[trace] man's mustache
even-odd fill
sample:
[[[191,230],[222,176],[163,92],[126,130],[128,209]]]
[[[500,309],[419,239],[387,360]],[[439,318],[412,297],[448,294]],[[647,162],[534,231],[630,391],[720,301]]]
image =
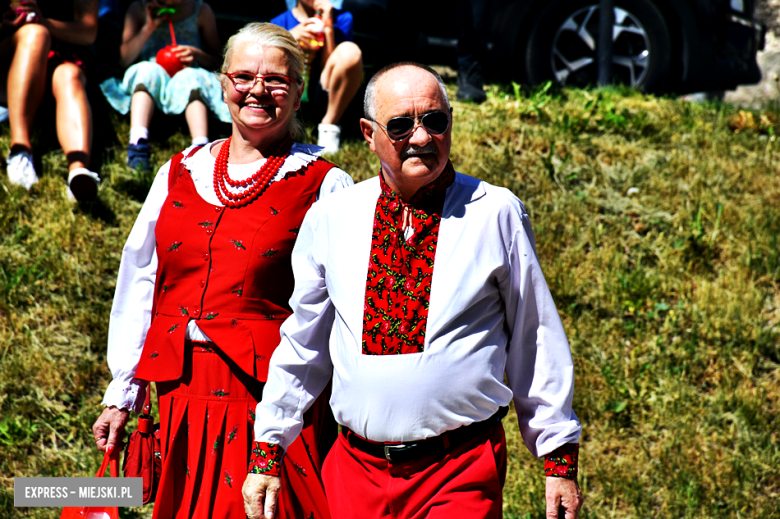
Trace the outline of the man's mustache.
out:
[[[419,154],[427,153],[431,153],[435,154],[438,152],[437,147],[433,144],[428,144],[422,147],[411,147],[405,150],[401,154],[401,159],[405,159],[412,155]]]

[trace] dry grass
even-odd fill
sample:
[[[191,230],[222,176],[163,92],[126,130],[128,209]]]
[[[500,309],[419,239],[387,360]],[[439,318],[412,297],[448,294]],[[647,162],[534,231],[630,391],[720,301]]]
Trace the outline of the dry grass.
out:
[[[575,409],[584,424],[580,480],[587,497],[584,517],[775,517],[780,506],[780,289],[780,175],[780,142],[774,138],[780,114],[773,111],[741,113],[727,105],[701,105],[618,90],[552,92],[543,89],[530,94],[494,87],[485,105],[456,104],[452,160],[458,170],[510,188],[525,202],[535,229],[540,259],[571,341],[577,372]],[[109,309],[122,245],[150,181],[125,170],[121,153],[104,165],[99,205],[74,207],[64,198],[64,162],[55,150],[45,156],[43,181],[28,194],[0,179],[0,417],[1,516],[58,517],[58,510],[12,509],[12,476],[89,475],[98,465],[89,431],[108,377],[104,351]],[[527,454],[512,418],[505,420],[510,444],[510,471],[505,492],[505,517],[544,517],[542,464]],[[359,180],[375,175],[379,164],[362,143],[350,142],[333,160]],[[156,147],[159,164],[187,143],[179,133]],[[147,511],[123,510],[125,518],[146,515]],[[0,151],[8,150],[7,128],[0,138]]]

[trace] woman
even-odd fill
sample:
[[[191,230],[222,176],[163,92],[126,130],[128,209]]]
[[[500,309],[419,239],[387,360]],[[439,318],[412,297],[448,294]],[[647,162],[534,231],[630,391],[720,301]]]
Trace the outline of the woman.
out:
[[[141,410],[146,380],[157,382],[162,437],[163,467],[153,518],[184,517],[245,517],[240,490],[249,464],[255,404],[260,399],[270,357],[279,340],[279,325],[291,313],[287,302],[294,288],[289,256],[305,212],[317,198],[352,184],[349,176],[311,153],[314,147],[292,143],[289,135],[299,129],[294,115],[301,102],[303,57],[290,33],[272,24],[250,24],[229,39],[222,71],[223,92],[234,123],[231,138],[199,148],[191,147],[161,168],[124,248],[109,330],[108,362],[114,377],[102,402],[107,406],[92,428],[99,451],[116,444],[127,422],[130,409]],[[319,476],[326,425],[326,401],[310,409],[303,441],[284,458],[284,469],[291,482],[283,491],[279,517],[329,517]]]

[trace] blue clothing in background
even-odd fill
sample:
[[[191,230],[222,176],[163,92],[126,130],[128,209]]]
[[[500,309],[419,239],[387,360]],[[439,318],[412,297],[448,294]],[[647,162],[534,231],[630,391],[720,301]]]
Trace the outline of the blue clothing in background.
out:
[[[351,13],[334,9],[332,12],[334,23],[335,40],[337,45],[345,41],[353,41],[353,18]],[[271,23],[275,24],[284,28],[288,31],[300,24],[293,14],[291,9],[272,19]]]
[[[120,17],[119,0],[99,0],[99,10],[98,14],[99,18],[101,18],[108,14],[113,14]]]
[[[336,9],[341,9],[343,4],[343,0],[333,0],[329,3]],[[286,0],[286,5],[290,10],[294,8],[297,4],[297,0]]]

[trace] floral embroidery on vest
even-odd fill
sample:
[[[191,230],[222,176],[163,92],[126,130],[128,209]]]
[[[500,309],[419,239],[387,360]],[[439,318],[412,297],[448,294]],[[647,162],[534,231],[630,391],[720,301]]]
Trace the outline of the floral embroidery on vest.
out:
[[[418,353],[424,350],[432,276],[440,222],[447,188],[454,182],[455,174],[452,165],[448,163],[441,175],[428,185],[418,191],[410,204],[406,204],[389,187],[380,173],[381,192],[376,205],[365,295],[362,346],[363,355],[380,355]],[[405,235],[409,227],[412,235]]]
[[[224,481],[231,489],[232,487],[232,483],[233,479],[231,475],[228,470],[229,469],[225,469],[224,472],[225,476]]]
[[[578,464],[579,444],[567,443],[553,451],[545,457],[545,475],[557,477],[576,477],[578,473]]]
[[[271,476],[281,476],[281,462],[283,455],[283,451],[280,445],[271,443],[260,442],[254,441],[251,453],[248,473],[261,474],[265,474]]]
[[[175,241],[166,249],[166,253],[174,252],[179,250],[179,248],[182,244],[183,243],[179,241]]]

